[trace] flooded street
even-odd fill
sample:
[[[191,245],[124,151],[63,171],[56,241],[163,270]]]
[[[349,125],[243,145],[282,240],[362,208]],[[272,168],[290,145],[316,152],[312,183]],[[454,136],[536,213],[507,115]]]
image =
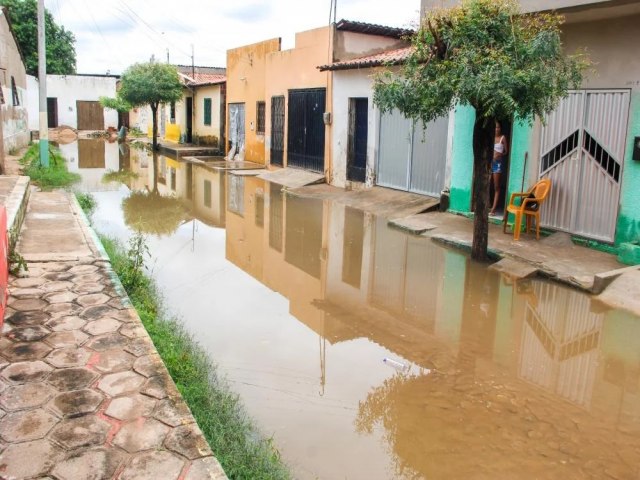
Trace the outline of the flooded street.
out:
[[[93,192],[99,206],[93,218],[95,229],[125,241],[136,227],[147,234],[152,257],[148,264],[169,305],[219,366],[264,434],[272,438],[297,479],[572,479],[595,478],[631,479],[640,477],[640,319],[625,312],[606,308],[583,293],[541,280],[512,282],[455,251],[388,227],[387,220],[337,203],[283,194],[281,187],[250,176],[238,176],[207,166],[161,157],[156,164],[145,151],[89,139],[61,146],[71,170],[82,174],[81,190]]]

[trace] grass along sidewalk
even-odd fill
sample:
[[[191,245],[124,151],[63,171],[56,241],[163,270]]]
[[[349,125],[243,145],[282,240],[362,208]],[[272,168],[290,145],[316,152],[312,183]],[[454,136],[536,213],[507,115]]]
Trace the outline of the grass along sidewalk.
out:
[[[22,158],[18,161],[23,167],[23,174],[30,177],[31,181],[43,189],[49,189],[66,187],[78,182],[82,178],[78,174],[69,172],[64,158],[58,148],[49,145],[49,167],[44,167],[40,165],[39,144],[33,143],[27,150]]]
[[[138,234],[132,238],[128,249],[114,239],[99,235],[113,266],[169,372],[200,427],[214,453],[230,479],[263,480],[290,479],[291,475],[270,439],[263,439],[244,410],[238,397],[220,377],[207,354],[185,330],[181,323],[167,314],[160,294],[153,280],[144,273],[144,260],[148,253],[144,237]]]

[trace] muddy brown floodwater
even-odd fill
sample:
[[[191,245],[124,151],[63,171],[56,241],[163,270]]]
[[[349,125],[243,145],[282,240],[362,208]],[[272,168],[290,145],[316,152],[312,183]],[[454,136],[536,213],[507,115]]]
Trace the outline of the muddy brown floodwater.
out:
[[[126,240],[133,226],[150,232],[151,270],[172,308],[220,367],[263,432],[272,438],[298,479],[324,479],[635,479],[640,477],[640,319],[622,311],[606,308],[582,293],[540,280],[512,282],[456,252],[388,227],[386,220],[336,203],[285,195],[279,186],[251,177],[236,176],[205,166],[160,157],[154,177],[154,163],[144,152],[114,149],[103,161],[78,159],[78,152],[99,150],[98,143],[76,149],[76,164],[86,190],[94,191],[99,205],[93,221],[98,230]],[[116,176],[122,183],[104,184],[96,179],[109,170],[127,170]],[[134,192],[152,191],[155,182],[160,199]],[[72,156],[75,144],[63,146]]]

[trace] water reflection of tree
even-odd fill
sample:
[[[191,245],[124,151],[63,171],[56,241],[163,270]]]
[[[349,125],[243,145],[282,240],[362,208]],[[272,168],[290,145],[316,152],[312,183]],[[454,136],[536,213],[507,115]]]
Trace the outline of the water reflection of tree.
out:
[[[158,189],[158,157],[154,153],[153,160],[153,189],[145,191],[133,191],[122,203],[125,223],[131,228],[142,233],[160,235],[171,235],[183,223],[190,219],[189,211],[183,200],[172,196],[161,196]]]

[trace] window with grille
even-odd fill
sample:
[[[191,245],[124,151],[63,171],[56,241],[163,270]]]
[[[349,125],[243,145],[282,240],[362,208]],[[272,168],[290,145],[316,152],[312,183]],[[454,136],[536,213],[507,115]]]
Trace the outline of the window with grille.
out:
[[[257,102],[256,117],[256,133],[264,136],[265,130],[265,103],[266,102],[262,101]]]
[[[210,126],[212,122],[212,103],[211,98],[205,98],[204,101],[204,125]]]
[[[18,107],[19,103],[20,105],[19,98],[17,87],[15,81],[15,79],[12,75],[11,79],[11,83],[13,100],[13,105]]]

